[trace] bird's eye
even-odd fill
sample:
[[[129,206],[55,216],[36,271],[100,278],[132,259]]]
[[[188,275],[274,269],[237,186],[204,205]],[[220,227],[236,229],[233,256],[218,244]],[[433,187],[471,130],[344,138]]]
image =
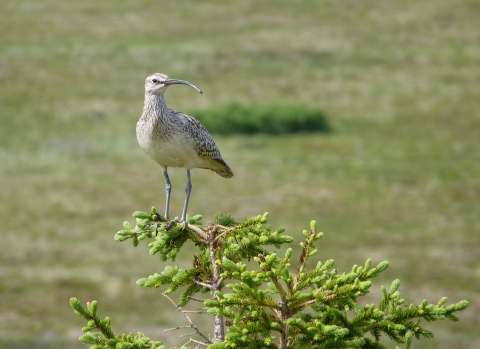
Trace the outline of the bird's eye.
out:
[[[156,84],[156,83],[160,82],[156,79],[153,79],[152,82]]]

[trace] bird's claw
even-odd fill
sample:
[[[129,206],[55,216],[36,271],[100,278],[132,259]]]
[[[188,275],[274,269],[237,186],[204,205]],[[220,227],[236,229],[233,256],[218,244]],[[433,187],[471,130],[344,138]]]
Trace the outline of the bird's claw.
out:
[[[171,220],[168,224],[166,228],[166,231],[170,230],[173,226],[174,224],[180,222],[176,219],[172,219],[174,220]]]
[[[183,223],[183,230],[186,230],[187,228],[187,224],[186,220],[182,221],[177,220],[179,219],[175,219],[170,221],[166,228],[167,231],[171,229],[175,223]]]
[[[155,236],[158,236],[158,230],[162,224],[160,223],[156,223]]]
[[[168,218],[163,218],[162,216],[158,215],[158,217],[156,220],[145,223],[143,227],[146,228],[149,226],[155,226],[155,236],[158,236],[159,231],[158,231],[161,226],[168,221]]]

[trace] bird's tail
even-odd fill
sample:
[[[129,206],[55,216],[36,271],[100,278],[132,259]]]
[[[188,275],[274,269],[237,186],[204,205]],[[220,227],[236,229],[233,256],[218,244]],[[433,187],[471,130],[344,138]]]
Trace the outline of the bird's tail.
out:
[[[230,178],[234,176],[233,172],[223,159],[214,159],[217,165],[212,168],[211,169],[219,175],[225,178]]]

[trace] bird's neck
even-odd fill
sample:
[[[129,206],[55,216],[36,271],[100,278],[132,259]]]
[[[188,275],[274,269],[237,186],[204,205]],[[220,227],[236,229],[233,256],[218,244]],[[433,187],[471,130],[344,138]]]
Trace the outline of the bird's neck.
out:
[[[161,122],[168,122],[168,113],[169,109],[166,104],[163,94],[159,95],[147,93],[145,96],[144,107],[142,117],[150,119],[153,118]]]

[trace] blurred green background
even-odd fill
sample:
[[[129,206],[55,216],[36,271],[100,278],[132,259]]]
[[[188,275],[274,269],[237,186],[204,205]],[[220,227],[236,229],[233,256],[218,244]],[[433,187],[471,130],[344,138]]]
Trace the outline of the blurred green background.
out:
[[[164,207],[165,193],[161,168],[144,154],[136,142],[135,125],[143,109],[144,77],[156,71],[194,83],[204,91],[203,96],[186,87],[171,87],[165,96],[170,107],[179,110],[203,110],[231,101],[247,104],[297,103],[320,109],[327,116],[332,132],[288,135],[214,135],[224,158],[236,174],[228,182],[209,171],[194,170],[190,214],[203,213],[205,223],[217,212],[231,213],[237,218],[269,212],[272,226],[283,226],[300,242],[301,232],[313,218],[324,233],[317,259],[335,258],[340,272],[371,257],[374,264],[387,259],[392,265],[372,286],[371,302],[378,297],[380,287],[399,277],[407,304],[448,296],[451,303],[465,298],[471,302],[458,323],[428,323],[436,338],[414,342],[414,348],[479,348],[480,238],[480,4],[477,0],[213,1],[52,1],[1,0],[0,5],[0,221],[0,348],[82,348],[78,339],[84,322],[74,314],[67,301],[74,295],[83,302],[97,298],[102,316],[111,315],[116,333],[141,331],[153,338],[180,345],[177,337],[165,338],[163,329],[184,323],[158,291],[135,286],[136,279],[164,270],[162,264],[148,253],[148,246],[114,243],[113,236],[133,211]],[[173,185],[172,214],[180,215],[184,196],[185,174],[183,168],[170,171]],[[180,264],[188,266],[187,250]]]

